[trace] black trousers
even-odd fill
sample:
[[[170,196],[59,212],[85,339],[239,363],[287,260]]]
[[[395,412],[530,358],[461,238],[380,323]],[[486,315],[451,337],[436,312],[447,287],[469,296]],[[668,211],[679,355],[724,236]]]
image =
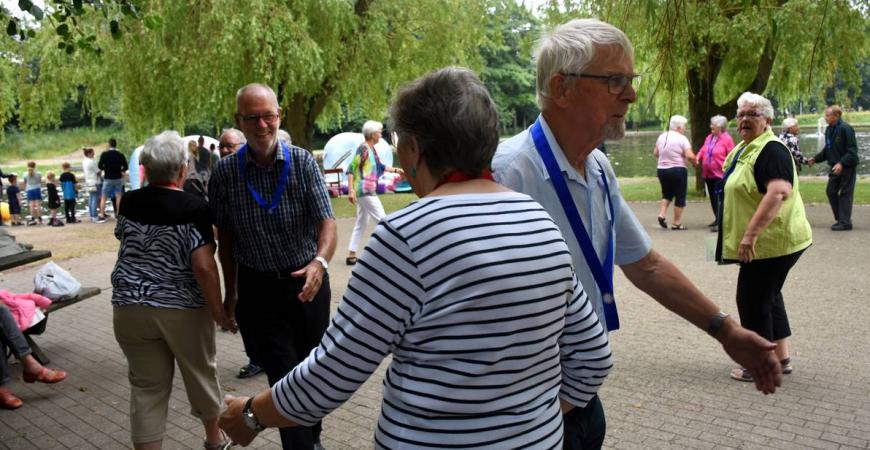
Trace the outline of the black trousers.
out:
[[[75,217],[76,199],[70,200],[64,200],[65,216],[67,223],[75,222]]]
[[[737,305],[742,327],[755,332],[769,341],[773,341],[789,337],[791,332],[783,298],[781,291],[789,271],[801,256],[804,250],[780,257],[757,260],[747,263],[740,263],[737,287]]]
[[[721,178],[705,178],[705,182],[707,190],[714,216],[714,220],[715,218],[718,222],[718,202],[719,198],[716,192],[722,180]]]
[[[856,167],[844,167],[839,175],[829,175],[826,192],[835,219],[838,224],[847,225],[851,225],[851,217],[853,201],[853,197],[856,181]]]
[[[330,300],[331,294],[328,275],[324,275],[322,286],[311,302],[301,303],[297,297],[304,284],[304,279],[288,277],[291,270],[284,271],[280,277],[272,273],[260,272],[239,264],[237,283],[238,301],[236,308],[236,319],[240,329],[255,346],[255,353],[266,373],[270,387],[276,383],[288,373],[318,345],[329,323]],[[299,426],[279,429],[283,448],[287,450],[310,450],[320,437],[321,427],[320,422],[312,427]]]
[[[606,431],[606,421],[602,403],[596,394],[584,408],[575,408],[563,416],[564,437],[563,450],[596,450],[602,447]]]

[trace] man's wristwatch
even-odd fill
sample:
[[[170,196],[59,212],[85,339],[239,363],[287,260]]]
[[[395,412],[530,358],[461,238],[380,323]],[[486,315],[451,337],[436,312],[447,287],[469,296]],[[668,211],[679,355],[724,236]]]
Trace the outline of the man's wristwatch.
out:
[[[720,311],[710,319],[706,332],[711,336],[715,338],[719,331],[722,327],[729,314],[722,311]]]
[[[260,424],[258,420],[254,414],[252,408],[252,402],[254,397],[250,397],[247,401],[244,408],[242,412],[242,417],[245,424],[248,428],[257,433],[262,431],[266,428]]]
[[[326,259],[320,256],[315,256],[314,260],[320,263],[325,272],[327,270],[329,265]]]

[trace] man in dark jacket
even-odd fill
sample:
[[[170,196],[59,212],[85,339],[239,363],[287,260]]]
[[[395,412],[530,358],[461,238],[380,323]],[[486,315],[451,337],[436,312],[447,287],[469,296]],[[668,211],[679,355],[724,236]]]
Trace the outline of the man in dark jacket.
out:
[[[858,163],[857,146],[856,136],[853,128],[841,118],[843,112],[839,106],[833,105],[825,110],[824,116],[828,126],[825,132],[825,146],[818,154],[808,160],[810,166],[817,162],[827,162],[831,167],[826,191],[836,222],[830,228],[835,231],[846,231],[852,229],[851,215]]]

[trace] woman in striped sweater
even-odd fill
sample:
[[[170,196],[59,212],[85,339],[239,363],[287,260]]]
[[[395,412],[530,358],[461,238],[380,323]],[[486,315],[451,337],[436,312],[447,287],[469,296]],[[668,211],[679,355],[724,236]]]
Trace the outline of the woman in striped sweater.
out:
[[[246,446],[263,427],[314,423],[347,400],[389,353],[394,356],[385,377],[382,408],[373,442],[377,448],[463,447],[468,448],[562,448],[562,411],[584,404],[595,394],[612,364],[608,341],[581,286],[576,281],[568,249],[550,216],[532,199],[494,183],[487,167],[498,143],[498,119],[494,103],[478,78],[466,69],[446,68],[418,79],[401,89],[391,109],[393,125],[399,135],[398,156],[413,188],[421,199],[382,220],[355,267],[345,295],[319,347],[280,382],[252,398],[229,398],[219,425],[237,442]]]

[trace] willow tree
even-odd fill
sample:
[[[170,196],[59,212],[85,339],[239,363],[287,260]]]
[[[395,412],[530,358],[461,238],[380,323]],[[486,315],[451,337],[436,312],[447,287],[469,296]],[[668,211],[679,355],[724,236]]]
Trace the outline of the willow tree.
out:
[[[152,0],[139,6],[140,21],[127,21],[125,33],[89,32],[86,27],[105,28],[105,19],[92,18],[92,22],[78,25],[95,38],[94,47],[101,51],[57,52],[55,30],[45,30],[13,49],[21,61],[38,61],[38,74],[33,65],[21,65],[17,88],[21,124],[32,127],[56,123],[60,102],[83,86],[84,103],[92,113],[115,116],[133,136],[138,137],[169,127],[180,128],[193,123],[227,123],[233,115],[235,90],[248,82],[264,82],[275,89],[284,112],[284,126],[288,128],[297,144],[309,145],[315,126],[341,120],[343,105],[376,118],[383,117],[391,92],[400,84],[430,70],[450,64],[480,66],[477,50],[484,36],[484,1],[444,0],[261,0],[254,2],[235,0],[202,0],[195,2]]]
[[[861,79],[855,64],[866,59],[868,52],[868,21],[866,8],[861,9],[859,3],[847,0],[624,0],[592,1],[553,0],[544,6],[549,22],[554,24],[579,15],[594,15],[622,29],[634,43],[637,70],[645,76],[639,100],[651,102],[663,119],[672,114],[688,112],[691,128],[691,139],[695,148],[699,148],[708,132],[709,118],[718,113],[732,119],[736,113],[736,100],[742,92],[749,91],[776,98],[781,105],[814,98],[824,98],[823,91],[840,79],[848,86],[857,86]],[[703,180],[697,176],[699,189],[703,189]],[[848,98],[840,98],[840,102],[848,104]]]

